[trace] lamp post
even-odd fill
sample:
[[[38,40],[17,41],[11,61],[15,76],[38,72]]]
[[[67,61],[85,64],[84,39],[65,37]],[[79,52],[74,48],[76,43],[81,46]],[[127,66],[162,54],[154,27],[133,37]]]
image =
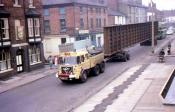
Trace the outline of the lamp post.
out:
[[[152,21],[151,19],[152,23],[152,52],[154,55],[154,48],[155,44],[154,31],[154,11],[153,7],[154,9],[153,5],[153,1],[151,0],[151,5],[152,17]]]

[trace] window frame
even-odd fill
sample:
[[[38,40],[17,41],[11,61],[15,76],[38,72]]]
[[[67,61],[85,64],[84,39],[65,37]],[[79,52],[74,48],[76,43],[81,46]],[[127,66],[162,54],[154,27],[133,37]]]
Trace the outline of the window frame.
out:
[[[9,30],[9,22],[8,18],[0,18],[0,21],[1,19],[4,23],[4,27],[1,27],[0,25],[0,31],[1,29],[3,33],[1,34],[0,35],[3,35],[4,33],[4,37],[5,38],[1,37],[0,38],[2,38],[2,40],[6,40],[10,39]],[[4,31],[3,32],[3,30],[4,30]]]
[[[45,34],[49,34],[51,32],[50,25],[50,20],[44,20],[44,32]],[[47,24],[46,25],[46,23],[47,23]],[[46,29],[47,29],[47,30],[46,31]]]
[[[40,37],[41,33],[40,20],[40,18],[27,18],[28,26],[27,25],[28,29],[28,36],[31,37]]]
[[[80,18],[80,29],[83,29],[84,27],[84,22],[83,18]]]
[[[11,59],[11,55],[10,51],[8,51],[2,50],[0,53],[1,57],[0,55],[0,72],[2,72],[8,70],[12,68]],[[3,64],[5,65],[2,65]]]
[[[29,48],[29,61],[30,65],[33,65],[41,62],[41,50],[39,46],[35,45],[31,46]]]
[[[49,16],[50,15],[49,10],[50,9],[43,9],[43,15],[45,16]]]

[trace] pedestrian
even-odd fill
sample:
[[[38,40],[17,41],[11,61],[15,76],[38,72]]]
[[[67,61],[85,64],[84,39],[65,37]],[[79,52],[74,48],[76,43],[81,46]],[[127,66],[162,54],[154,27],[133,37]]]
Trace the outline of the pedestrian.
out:
[[[49,63],[50,69],[52,69],[53,63],[53,59],[51,55],[48,57],[48,61]]]
[[[56,68],[58,65],[58,56],[55,56],[54,59],[54,64]]]

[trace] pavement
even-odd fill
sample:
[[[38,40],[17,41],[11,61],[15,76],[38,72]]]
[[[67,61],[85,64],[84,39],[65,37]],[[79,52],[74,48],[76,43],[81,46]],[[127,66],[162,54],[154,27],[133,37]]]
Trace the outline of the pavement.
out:
[[[14,89],[21,86],[28,84],[43,78],[47,76],[55,74],[57,70],[56,67],[55,67],[51,69],[50,69],[48,65],[45,65],[44,68],[43,68],[29,72],[21,73],[17,75],[4,80],[0,80],[0,93],[3,93],[9,90]]]
[[[160,95],[161,91],[164,86],[164,85],[175,66],[171,65],[164,64],[158,63],[153,63],[149,65],[138,65],[129,69],[122,74],[121,75],[121,76],[117,78],[106,86],[96,94],[88,99],[88,100],[78,107],[71,111],[74,112],[175,112],[175,106],[171,106],[163,105],[163,100],[161,96]],[[120,90],[120,88],[125,85],[127,85],[127,86],[124,90]],[[121,92],[116,92],[119,91]]]

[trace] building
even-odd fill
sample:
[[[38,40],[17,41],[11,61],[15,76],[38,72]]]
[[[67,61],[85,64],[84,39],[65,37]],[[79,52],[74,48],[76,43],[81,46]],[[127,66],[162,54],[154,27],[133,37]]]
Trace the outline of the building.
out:
[[[35,69],[43,67],[43,53],[42,36],[42,32],[41,28],[42,26],[41,5],[41,1],[39,0],[0,0],[0,77],[3,77],[16,74],[22,72],[28,72]]]
[[[44,16],[44,20],[45,36],[44,41],[45,39],[45,52],[46,54],[51,53],[51,49],[49,50],[51,43],[58,43],[54,47],[55,50],[57,50],[59,44],[69,43],[72,42],[89,38],[90,39],[91,39],[93,45],[98,46],[103,46],[103,28],[107,23],[107,9],[105,0],[48,0],[41,0],[43,1],[43,5],[44,11],[43,10]]]
[[[146,22],[147,20],[147,7],[143,6],[142,4],[142,0],[118,0],[118,5],[119,3],[118,8],[119,6],[119,11],[126,15],[127,18],[126,21],[127,24],[139,23]]]
[[[126,24],[126,20],[127,16],[123,13],[120,12],[119,7],[120,3],[119,5],[119,0],[107,0],[108,14],[108,25],[117,25]]]

